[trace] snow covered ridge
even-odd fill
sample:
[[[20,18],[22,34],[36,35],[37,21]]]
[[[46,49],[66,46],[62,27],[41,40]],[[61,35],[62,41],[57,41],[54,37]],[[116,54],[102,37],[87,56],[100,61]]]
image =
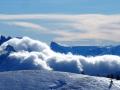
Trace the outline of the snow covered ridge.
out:
[[[24,71],[16,71],[4,72],[0,72],[0,90],[120,90],[120,81],[114,79],[112,85],[110,82],[111,80],[107,78],[89,76],[78,74],[66,73],[60,72],[37,70],[26,70]]]
[[[88,75],[95,75],[106,76],[109,74],[114,74],[116,73],[120,75],[119,73],[120,71],[120,56],[114,55],[109,55],[95,56],[87,57],[80,55],[73,55],[70,53],[67,54],[57,53],[50,49],[50,47],[46,44],[42,42],[35,40],[32,39],[28,37],[25,37],[21,38],[12,38],[5,42],[0,46],[1,50],[0,51],[0,71],[4,71],[19,70],[42,70],[40,69],[58,71],[68,72],[79,73],[83,73],[83,72]]]

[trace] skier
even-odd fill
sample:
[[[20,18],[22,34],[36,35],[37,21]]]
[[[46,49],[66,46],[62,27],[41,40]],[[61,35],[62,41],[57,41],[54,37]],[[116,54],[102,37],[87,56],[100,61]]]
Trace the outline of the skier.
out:
[[[110,86],[109,84],[109,89],[112,87],[113,83],[113,81],[111,77]]]

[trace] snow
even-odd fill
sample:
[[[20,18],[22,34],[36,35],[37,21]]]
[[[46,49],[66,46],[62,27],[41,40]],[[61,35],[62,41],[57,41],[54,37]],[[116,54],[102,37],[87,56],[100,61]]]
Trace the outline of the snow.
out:
[[[110,79],[101,77],[88,76],[86,75],[77,74],[62,72],[49,71],[43,70],[26,70],[22,71],[14,71],[4,72],[0,72],[0,90],[120,90],[120,81],[114,80],[113,81],[113,86],[112,84],[110,88]]]

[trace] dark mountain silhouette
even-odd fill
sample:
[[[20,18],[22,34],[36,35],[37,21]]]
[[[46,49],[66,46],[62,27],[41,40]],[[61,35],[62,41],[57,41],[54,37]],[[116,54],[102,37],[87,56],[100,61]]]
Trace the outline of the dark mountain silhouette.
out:
[[[7,41],[11,39],[11,37],[6,37],[2,35],[1,34],[0,41],[0,45]]]
[[[53,51],[67,54],[68,53],[70,52],[75,55],[91,56],[106,55],[104,54],[115,55],[120,55],[120,45],[116,46],[70,46],[72,47],[68,46],[64,46],[60,45],[55,42],[51,42],[50,46]]]

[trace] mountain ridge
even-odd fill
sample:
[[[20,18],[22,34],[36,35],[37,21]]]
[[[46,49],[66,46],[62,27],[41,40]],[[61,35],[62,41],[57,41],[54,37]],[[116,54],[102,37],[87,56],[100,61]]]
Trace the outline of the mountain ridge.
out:
[[[70,52],[71,53],[74,55],[78,55],[89,56],[95,56],[108,54],[109,55],[120,55],[120,45],[114,46],[65,46],[59,45],[59,44],[55,42],[51,42],[50,46],[53,51],[62,53],[66,54]]]

